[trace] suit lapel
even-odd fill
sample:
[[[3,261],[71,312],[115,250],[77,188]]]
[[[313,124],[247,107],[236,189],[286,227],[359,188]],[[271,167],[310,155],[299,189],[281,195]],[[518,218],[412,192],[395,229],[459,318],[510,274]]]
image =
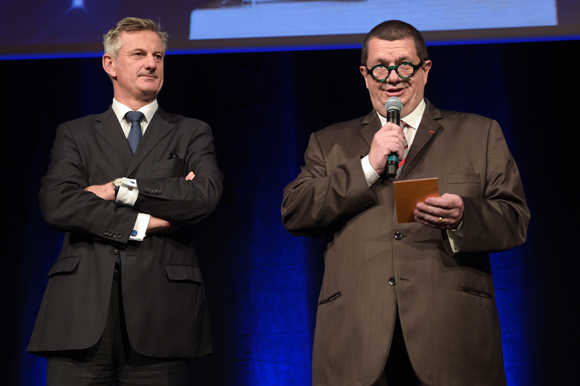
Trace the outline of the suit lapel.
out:
[[[418,157],[421,152],[434,137],[437,132],[441,127],[437,120],[441,118],[440,111],[435,107],[426,99],[426,108],[422,119],[411,147],[399,179],[402,179],[412,171],[414,166],[418,161]],[[374,135],[381,127],[380,121],[374,108],[365,118],[360,132],[369,147],[366,150],[368,154]]]
[[[148,126],[139,144],[135,153],[132,157],[127,173],[127,176],[131,176],[132,174],[147,156],[161,140],[164,137],[170,133],[174,128],[173,118],[159,107]]]
[[[418,160],[420,154],[429,142],[434,139],[437,132],[441,127],[437,120],[441,118],[440,111],[435,107],[426,99],[425,100],[427,105],[425,111],[409,152],[399,179],[404,179],[407,175],[411,173]]]
[[[118,155],[126,167],[130,166],[133,156],[127,140],[124,135],[122,128],[111,106],[106,112],[95,116],[94,128],[101,136],[113,149]]]
[[[381,124],[379,119],[375,110],[373,109],[364,119],[362,124],[362,128],[360,130],[360,134],[362,135],[368,146],[367,151],[367,155],[375,133],[381,128]]]

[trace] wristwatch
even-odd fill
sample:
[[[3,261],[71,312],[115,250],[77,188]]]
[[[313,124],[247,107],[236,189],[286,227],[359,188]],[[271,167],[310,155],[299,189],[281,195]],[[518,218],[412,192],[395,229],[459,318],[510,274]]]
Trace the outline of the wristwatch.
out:
[[[115,191],[118,192],[120,188],[121,187],[123,182],[123,178],[118,178],[113,181],[113,186]]]

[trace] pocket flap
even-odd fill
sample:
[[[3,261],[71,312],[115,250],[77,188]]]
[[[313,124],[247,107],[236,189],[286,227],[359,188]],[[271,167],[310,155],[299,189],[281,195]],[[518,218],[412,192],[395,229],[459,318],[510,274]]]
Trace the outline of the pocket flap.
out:
[[[49,277],[53,276],[60,273],[69,273],[75,270],[80,260],[80,256],[74,256],[70,257],[67,257],[57,260],[52,267],[47,275]]]
[[[170,280],[183,281],[202,282],[201,272],[200,272],[199,268],[191,266],[175,265],[166,265],[165,267],[167,275]]]

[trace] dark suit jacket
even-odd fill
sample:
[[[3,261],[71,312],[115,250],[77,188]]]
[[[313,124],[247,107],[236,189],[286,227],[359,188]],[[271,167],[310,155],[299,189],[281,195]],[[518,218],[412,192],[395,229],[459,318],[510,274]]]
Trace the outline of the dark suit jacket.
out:
[[[102,114],[82,118],[59,125],[51,156],[51,162],[39,194],[40,206],[46,221],[52,226],[67,233],[62,251],[49,273],[49,281],[29,346],[28,351],[41,354],[57,350],[84,349],[96,345],[105,327],[115,262],[119,256],[122,267],[122,291],[127,329],[132,347],[143,355],[161,357],[191,357],[211,352],[211,340],[205,294],[189,226],[172,233],[148,234],[142,243],[128,240],[139,212],[146,213],[163,219],[184,223],[195,223],[210,214],[218,203],[222,190],[222,175],[217,167],[211,128],[201,121],[167,113],[159,108],[150,123],[134,156],[112,109]],[[136,178],[140,195],[133,208],[107,201],[83,190],[86,186],[105,183],[119,177]],[[196,174],[191,182],[184,178],[190,170]],[[178,155],[178,159],[170,159],[170,153]]]
[[[305,156],[305,165],[296,180],[286,186],[282,208],[283,222],[291,234],[314,236],[326,233],[325,270],[319,301],[313,351],[313,385],[356,386],[373,384],[382,372],[386,362],[398,308],[404,337],[415,372],[423,382],[435,386],[496,386],[505,384],[500,330],[488,253],[508,249],[525,242],[529,216],[518,171],[497,122],[480,116],[439,110],[427,101],[427,107],[399,180],[438,177],[440,194],[447,192],[460,195],[465,203],[464,222],[465,233],[460,253],[452,252],[445,232],[415,223],[397,224],[392,181],[383,177],[369,189],[361,167],[361,157],[368,154],[374,134],[381,126],[375,110],[365,117],[337,124],[312,134]]]

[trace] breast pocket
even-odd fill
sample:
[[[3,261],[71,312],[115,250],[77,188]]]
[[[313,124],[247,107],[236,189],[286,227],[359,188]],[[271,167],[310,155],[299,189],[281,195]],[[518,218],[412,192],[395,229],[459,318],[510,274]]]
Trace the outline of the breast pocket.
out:
[[[185,177],[185,159],[172,159],[155,163],[151,165],[152,176],[153,178],[166,177]]]
[[[444,193],[450,193],[458,195],[464,197],[481,197],[482,195],[480,179],[480,173],[473,173],[471,174],[455,174],[446,176],[447,188]]]

